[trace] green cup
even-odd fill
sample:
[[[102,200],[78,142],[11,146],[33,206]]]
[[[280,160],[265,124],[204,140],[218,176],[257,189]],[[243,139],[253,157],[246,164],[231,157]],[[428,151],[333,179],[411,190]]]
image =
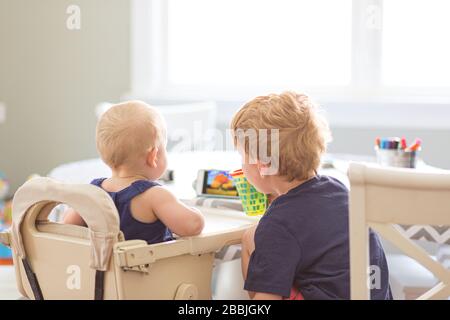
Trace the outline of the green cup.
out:
[[[233,178],[235,185],[242,203],[243,208],[245,213],[250,216],[255,216],[262,215],[265,213],[267,205],[267,196],[264,194],[257,191],[254,186],[250,184],[244,175],[241,169],[231,172],[230,174]]]

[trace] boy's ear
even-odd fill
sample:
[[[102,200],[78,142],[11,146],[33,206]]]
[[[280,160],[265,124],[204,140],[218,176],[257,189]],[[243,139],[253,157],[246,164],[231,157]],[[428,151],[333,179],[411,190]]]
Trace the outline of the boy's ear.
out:
[[[157,165],[157,161],[158,161],[157,157],[158,151],[159,151],[157,147],[152,147],[154,148],[149,149],[147,155],[147,163],[150,167],[155,168]]]

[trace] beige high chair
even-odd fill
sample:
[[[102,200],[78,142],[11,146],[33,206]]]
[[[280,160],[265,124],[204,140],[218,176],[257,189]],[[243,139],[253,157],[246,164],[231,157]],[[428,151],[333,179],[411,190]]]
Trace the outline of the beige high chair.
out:
[[[238,225],[228,223],[229,228],[192,237],[181,238],[168,242],[150,245],[140,240],[125,241],[119,227],[119,217],[113,201],[105,191],[92,185],[77,185],[60,183],[48,178],[36,178],[27,182],[17,191],[13,200],[13,225],[10,231],[0,234],[2,242],[12,247],[18,289],[23,296],[33,299],[211,299],[211,277],[215,252],[228,245],[239,243],[243,232],[253,223],[248,221]],[[49,222],[47,218],[52,209],[60,203],[65,203],[80,213],[89,228]]]
[[[396,224],[411,225],[431,225],[438,226],[443,225],[450,226],[450,173],[428,173],[407,169],[381,168],[374,165],[351,163],[348,173],[351,187],[350,192],[349,217],[351,285],[351,299],[369,299],[370,295],[368,283],[369,256],[368,247],[368,227],[372,228],[380,235],[395,245],[406,254],[417,261],[430,271],[441,281],[437,284],[417,299],[444,299],[450,296],[450,271],[429,256],[427,252],[402,234]]]

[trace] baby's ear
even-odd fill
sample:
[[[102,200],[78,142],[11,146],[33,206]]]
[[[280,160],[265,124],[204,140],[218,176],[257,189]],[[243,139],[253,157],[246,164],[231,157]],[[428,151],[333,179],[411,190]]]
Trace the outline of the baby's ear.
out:
[[[147,154],[147,163],[150,167],[155,168],[157,165],[157,157],[159,149],[157,147],[153,147],[153,148],[148,149]]]

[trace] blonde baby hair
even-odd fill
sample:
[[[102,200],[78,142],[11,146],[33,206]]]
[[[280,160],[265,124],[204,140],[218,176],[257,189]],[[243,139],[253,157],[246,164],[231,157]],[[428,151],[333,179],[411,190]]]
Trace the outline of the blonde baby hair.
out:
[[[156,109],[141,101],[129,101],[117,104],[108,109],[101,117],[97,125],[96,132],[96,145],[102,159],[106,164],[112,168],[117,168],[124,165],[132,164],[146,153],[151,148],[158,147],[165,142],[166,136],[164,120]]]

